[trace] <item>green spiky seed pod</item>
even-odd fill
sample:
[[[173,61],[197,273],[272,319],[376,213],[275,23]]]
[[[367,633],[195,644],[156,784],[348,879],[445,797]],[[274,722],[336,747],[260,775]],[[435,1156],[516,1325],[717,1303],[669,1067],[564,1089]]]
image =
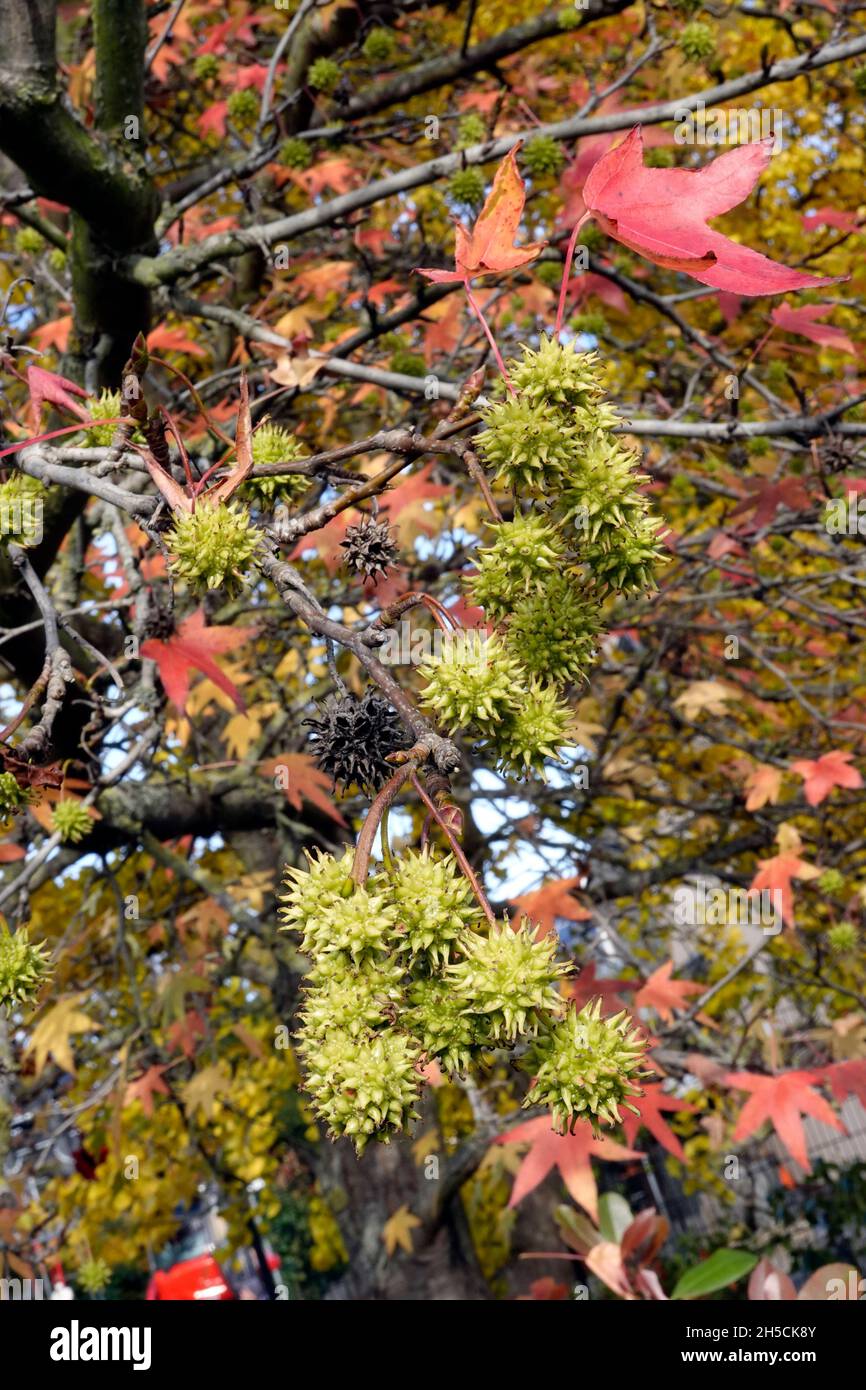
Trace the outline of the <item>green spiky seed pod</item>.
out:
[[[354,890],[352,875],[354,856],[354,849],[347,849],[339,859],[319,851],[306,853],[307,867],[287,867],[285,871],[285,893],[280,896],[282,929],[305,932],[318,912],[326,910],[339,900],[350,896]]]
[[[501,620],[517,601],[535,591],[541,590],[554,572],[564,564],[565,546],[556,529],[538,515],[516,513],[513,520],[492,527],[494,543],[477,551],[477,572],[468,582],[468,588],[473,602],[482,608],[495,622]]]
[[[311,142],[295,137],[290,137],[283,142],[279,150],[278,159],[280,163],[286,167],[298,170],[305,170],[311,165],[313,157]]]
[[[448,983],[440,978],[419,978],[410,986],[409,997],[410,1007],[403,1018],[404,1024],[418,1041],[427,1057],[436,1059],[449,1074],[465,1075],[479,1059],[479,1054],[491,1046],[485,1021],[468,1013],[463,999],[455,995]]]
[[[16,234],[14,244],[16,252],[22,255],[38,255],[46,248],[46,242],[38,230],[29,226],[23,226]]]
[[[561,684],[579,681],[595,660],[597,639],[602,624],[598,603],[566,575],[554,574],[543,588],[522,598],[515,606],[508,622],[505,641],[507,648],[530,675]]]
[[[286,474],[281,476],[251,478],[242,484],[237,494],[239,498],[264,510],[269,510],[278,502],[291,502],[304,494],[309,487],[310,479],[303,475]],[[273,465],[293,462],[305,455],[304,446],[291,432],[272,423],[266,423],[252,435],[252,456],[254,465]]]
[[[33,795],[29,788],[20,786],[13,773],[7,771],[0,773],[0,823],[5,822],[10,815],[14,815],[33,800]]]
[[[476,629],[450,635],[443,641],[440,653],[429,658],[418,667],[419,674],[427,683],[420,697],[423,706],[434,711],[442,724],[450,733],[474,723],[481,731],[492,730],[511,712],[516,712],[525,694],[524,680],[519,666],[496,635],[487,636]]]
[[[512,489],[544,492],[558,487],[573,469],[577,439],[577,429],[544,403],[533,404],[527,399],[510,397],[504,401],[493,404],[481,412],[485,428],[476,437],[476,446],[483,459],[495,472],[497,481],[504,480]]]
[[[574,333],[590,335],[598,338],[603,335],[607,327],[607,322],[603,313],[597,311],[574,314],[568,323]]]
[[[363,44],[363,55],[369,62],[385,62],[393,55],[395,46],[394,36],[389,30],[381,28],[375,28],[368,33]]]
[[[193,71],[195,79],[200,82],[206,82],[216,78],[219,74],[220,65],[217,56],[213,53],[205,53],[199,55],[194,62]]]
[[[858,95],[862,97],[866,97],[866,65],[862,65],[853,72],[853,84]]]
[[[236,504],[213,505],[203,498],[197,503],[195,512],[175,516],[174,528],[166,534],[166,544],[171,556],[171,566],[176,577],[185,581],[195,590],[212,589],[224,586],[230,593],[240,590],[242,576],[258,547],[259,537],[246,510]]]
[[[828,932],[828,940],[832,950],[839,954],[853,952],[858,946],[858,933],[854,924],[849,921],[843,921],[831,927]]]
[[[573,5],[567,6],[558,14],[558,21],[561,28],[566,31],[574,29],[580,26],[583,22],[583,15],[577,7]]]
[[[343,1031],[354,1039],[392,1023],[401,1014],[404,996],[402,987],[403,971],[401,966],[387,959],[363,962],[359,967],[350,966],[339,954],[323,958],[309,977],[301,1012],[304,1036],[309,1040],[326,1037],[331,1031]]]
[[[54,804],[51,815],[52,831],[60,834],[61,840],[65,843],[77,844],[91,832],[94,822],[86,806],[81,801],[71,798],[64,798]]]
[[[480,169],[470,167],[457,171],[448,182],[448,193],[456,202],[474,207],[483,203],[485,192],[485,181]]]
[[[62,248],[54,246],[50,251],[48,257],[48,262],[51,269],[56,273],[60,274],[64,272],[67,266],[67,254]]]
[[[4,925],[0,924],[0,1006],[8,1015],[12,1009],[33,1002],[40,988],[51,974],[52,968],[47,958],[45,943],[30,944],[27,927],[21,927],[12,934]]]
[[[389,364],[390,370],[399,374],[421,378],[427,374],[427,365],[423,357],[404,349],[400,349],[391,356]]]
[[[306,1066],[306,1089],[311,1096],[314,1113],[328,1126],[331,1137],[349,1136],[360,1155],[371,1137],[386,1143],[418,1117],[415,1107],[422,1081],[416,1069],[420,1054],[416,1041],[397,1031],[390,1029],[369,1037],[354,1038],[346,1032],[332,1031],[323,1038],[302,1038],[299,1049]]]
[[[715,54],[716,44],[715,34],[711,27],[703,23],[695,21],[686,25],[679,35],[678,45],[685,58],[690,62],[696,63],[701,62]]]
[[[565,163],[565,157],[561,145],[550,136],[540,135],[529,140],[521,152],[521,159],[528,173],[535,179],[550,175],[555,176],[559,174]]]
[[[605,390],[601,360],[596,352],[579,351],[572,343],[562,344],[546,335],[541,338],[538,350],[522,345],[522,359],[508,362],[509,374],[513,384],[523,399],[534,405],[555,405],[565,409],[591,411],[603,401]]]
[[[484,142],[487,138],[487,127],[482,117],[476,112],[469,112],[461,118],[458,124],[457,133],[456,148],[461,149]]]
[[[636,1081],[648,1073],[641,1069],[647,1043],[625,1012],[610,1018],[601,1018],[601,999],[586,1004],[579,1012],[571,1004],[564,1018],[548,1033],[539,1037],[522,1064],[534,1074],[534,1082],[524,1101],[525,1106],[543,1105],[550,1109],[554,1127],[559,1133],[572,1132],[577,1119],[589,1119],[596,1134],[600,1120],[612,1124],[621,1122],[618,1106],[623,1105],[634,1110],[628,1098],[642,1094]]]
[[[383,895],[359,885],[349,897],[336,899],[327,906],[319,906],[307,920],[301,946],[303,951],[315,960],[340,951],[355,964],[390,948],[394,940],[394,931],[397,921],[397,911]]]
[[[251,86],[241,90],[234,91],[229,95],[227,103],[227,113],[230,120],[240,128],[249,128],[255,123],[258,117],[260,108],[260,100],[256,91]]]
[[[25,548],[38,544],[42,537],[44,504],[49,493],[40,481],[25,474],[16,472],[4,483],[0,484],[0,541],[12,542]]]
[[[76,1275],[76,1283],[87,1293],[93,1295],[100,1293],[106,1288],[111,1279],[111,1268],[104,1260],[91,1258],[81,1264]]]
[[[845,889],[845,876],[837,869],[831,868],[824,871],[817,880],[817,886],[822,893],[828,896],[837,896]]]
[[[435,969],[448,963],[454,952],[455,944],[469,923],[478,918],[479,910],[469,884],[451,855],[435,858],[426,847],[423,851],[406,851],[397,862],[394,873],[390,875],[383,871],[377,878],[376,887],[387,893],[397,912],[397,942],[400,950],[406,952],[412,962],[419,958],[424,959]]]
[[[615,437],[604,431],[595,431],[583,443],[578,460],[561,497],[563,526],[573,526],[583,539],[592,543],[608,532],[615,532],[635,524],[648,511],[648,501],[638,488],[649,479],[638,471],[639,457],[635,451],[622,446]]]
[[[98,399],[91,402],[89,408],[92,420],[114,420],[126,414],[126,407],[120,392],[103,389]],[[110,447],[118,428],[117,424],[95,424],[86,430],[87,443],[89,447]]]
[[[611,532],[606,539],[585,545],[581,550],[581,559],[585,561],[594,583],[601,589],[607,588],[622,593],[651,590],[657,587],[655,569],[669,560],[657,536],[664,523],[645,514],[632,526]]]
[[[332,92],[339,83],[341,72],[339,64],[331,58],[325,57],[319,57],[311,65],[308,72],[308,84],[314,90],[326,93]]]
[[[574,715],[570,706],[561,700],[555,687],[543,684],[534,678],[530,683],[519,710],[501,723],[492,741],[499,755],[501,770],[517,776],[527,776],[534,771],[544,777],[544,765],[547,760],[559,761],[563,747],[574,741],[573,728]]]
[[[557,261],[544,261],[536,263],[534,268],[537,279],[544,285],[550,288],[556,288],[560,286],[563,272],[561,264]]]
[[[506,921],[491,928],[489,935],[466,934],[460,943],[465,959],[447,967],[444,973],[456,996],[464,1000],[469,1013],[484,1018],[491,1040],[513,1044],[519,1034],[535,1034],[541,1022],[561,1016],[564,1004],[556,983],[569,972],[570,966],[556,961],[557,940],[554,934],[538,936],[532,924],[525,917],[515,932]]]

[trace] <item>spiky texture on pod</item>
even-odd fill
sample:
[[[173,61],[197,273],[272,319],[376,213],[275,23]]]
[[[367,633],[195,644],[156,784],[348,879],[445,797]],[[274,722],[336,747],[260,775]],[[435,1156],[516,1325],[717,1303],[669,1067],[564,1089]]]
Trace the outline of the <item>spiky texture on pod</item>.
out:
[[[284,930],[305,931],[317,913],[328,909],[337,901],[351,895],[354,890],[352,875],[354,860],[354,849],[347,849],[339,859],[317,850],[312,853],[306,853],[307,867],[287,867],[285,871],[285,892],[280,898],[282,905],[280,912]]]
[[[594,583],[601,589],[607,588],[622,593],[651,590],[657,587],[655,569],[669,560],[657,536],[664,523],[649,515],[642,515],[633,525],[606,533],[606,538],[581,547],[580,559],[586,563]]]
[[[39,231],[35,228],[24,226],[17,231],[14,242],[15,250],[22,255],[34,255],[39,254],[46,248],[46,242]]]
[[[475,438],[476,447],[486,463],[495,471],[496,479],[506,481],[510,488],[544,492],[559,486],[572,469],[578,431],[560,415],[542,403],[534,404],[521,396],[492,404],[481,412],[485,428]]]
[[[392,354],[389,363],[390,370],[398,374],[422,378],[427,374],[427,365],[424,357],[405,348],[401,348]]]
[[[198,55],[193,66],[193,73],[197,81],[205,82],[217,77],[219,73],[220,64],[216,54],[210,52]]]
[[[375,579],[377,575],[384,575],[399,557],[399,546],[387,520],[379,521],[368,516],[358,523],[347,527],[344,540],[340,543],[345,552],[345,563],[352,572],[363,575],[365,579]]]
[[[103,389],[98,398],[90,402],[89,407],[91,416],[95,421],[116,419],[126,413],[126,406],[120,392]],[[116,424],[96,425],[88,427],[86,434],[88,447],[109,447],[118,428]]]
[[[449,1074],[465,1075],[479,1059],[479,1055],[492,1045],[485,1020],[468,1012],[465,1000],[455,995],[448,983],[439,977],[417,979],[409,989],[410,1007],[402,1022],[418,1041],[427,1057],[436,1059]]]
[[[548,1033],[539,1037],[527,1055],[523,1066],[534,1074],[534,1082],[524,1101],[524,1106],[543,1105],[551,1110],[555,1130],[562,1133],[572,1130],[577,1119],[588,1118],[596,1132],[601,1119],[610,1124],[620,1123],[619,1104],[634,1109],[627,1098],[642,1094],[635,1082],[647,1073],[641,1069],[647,1043],[624,1011],[612,1018],[601,1018],[601,998],[586,1004],[579,1012],[571,1004],[564,1018]]]
[[[518,512],[512,520],[492,527],[494,543],[477,551],[477,572],[467,583],[472,602],[483,608],[493,620],[501,620],[519,600],[534,591],[542,590],[552,574],[564,563],[565,545],[557,530],[542,518],[531,514],[524,515]]]
[[[456,145],[459,150],[482,142],[487,138],[487,127],[482,117],[476,112],[471,111],[461,117],[458,124]]]
[[[340,955],[323,956],[307,980],[301,1014],[305,1038],[323,1037],[333,1030],[342,1030],[354,1038],[387,1025],[400,1015],[404,998],[402,986],[403,968],[388,958],[363,961],[359,966],[353,966]]]
[[[0,484],[0,541],[10,541],[25,548],[38,544],[42,535],[42,519],[47,490],[39,480],[16,471],[6,482]]]
[[[392,706],[370,689],[360,699],[351,693],[344,696],[329,695],[316,709],[317,717],[302,721],[313,730],[310,742],[319,768],[331,778],[333,785],[347,788],[354,784],[369,796],[373,796],[396,769],[387,760],[391,754],[411,747],[412,740]]]
[[[714,54],[716,49],[716,39],[713,29],[708,25],[695,21],[686,25],[680,34],[678,42],[681,51],[689,62],[700,62]]]
[[[239,590],[241,578],[257,549],[259,537],[246,510],[235,504],[214,505],[205,499],[199,501],[194,512],[175,517],[174,527],[165,537],[175,576],[186,581],[194,589],[213,589],[223,586],[231,592]]]
[[[295,137],[290,137],[281,144],[278,154],[278,161],[286,167],[298,170],[305,170],[311,165],[313,158],[311,142]]]
[[[398,860],[393,874],[381,873],[376,879],[376,887],[386,891],[397,909],[398,919],[397,938],[399,949],[407,953],[411,962],[421,956],[434,968],[447,964],[454,951],[455,944],[469,923],[478,918],[478,907],[468,883],[451,855],[437,857],[426,848],[420,851],[407,850]]]
[[[601,619],[597,602],[566,575],[554,574],[542,589],[523,598],[515,606],[508,621],[505,645],[530,675],[561,684],[580,680],[594,660]]]
[[[589,412],[591,420],[595,421],[594,411],[603,403],[605,391],[600,358],[597,353],[580,351],[572,343],[562,344],[545,334],[536,350],[522,344],[522,358],[508,362],[508,370],[512,383],[522,399],[536,406],[559,407],[564,411]]]
[[[446,968],[445,974],[456,996],[464,1000],[468,1011],[483,1018],[490,1038],[498,1042],[514,1042],[520,1033],[534,1035],[542,1019],[562,1014],[564,1004],[556,983],[571,967],[555,960],[557,944],[555,934],[537,936],[535,927],[525,917],[516,931],[507,922],[490,928],[489,935],[467,934],[460,940],[464,959]]]
[[[441,651],[418,666],[419,674],[427,683],[419,698],[423,706],[436,712],[440,721],[450,732],[474,723],[481,731],[492,731],[509,713],[516,712],[525,693],[525,686],[520,667],[495,634],[487,636],[476,629],[451,634],[443,643]]]
[[[850,952],[856,948],[858,943],[858,934],[856,926],[851,922],[846,920],[833,925],[828,932],[828,940],[832,950],[839,954]]]
[[[386,1143],[419,1115],[414,1107],[419,1094],[421,1079],[416,1069],[420,1051],[416,1042],[403,1033],[391,1029],[371,1036],[353,1038],[349,1033],[333,1030],[323,1038],[302,1038],[299,1049],[307,1064],[306,1089],[311,1094],[314,1113],[328,1126],[331,1137],[349,1136],[360,1155],[371,1137]]]
[[[75,1276],[77,1284],[88,1294],[97,1294],[103,1291],[110,1282],[112,1272],[110,1267],[105,1260],[97,1258],[91,1258],[84,1261],[79,1267]]]
[[[529,684],[520,708],[498,727],[493,742],[498,753],[501,769],[514,776],[525,777],[534,771],[544,777],[545,760],[560,760],[563,746],[573,741],[573,710],[559,698],[556,688],[533,679]]]
[[[249,87],[231,92],[227,100],[227,115],[237,125],[241,127],[251,126],[256,120],[259,114],[260,106],[260,99],[254,88]]]
[[[587,541],[596,541],[603,532],[635,524],[647,511],[648,501],[639,490],[640,485],[648,480],[647,475],[637,473],[638,457],[632,450],[623,447],[613,436],[598,430],[585,440],[561,498],[563,524],[573,526]]]
[[[34,944],[29,941],[28,928],[22,927],[12,934],[5,926],[0,925],[0,1007],[8,1013],[15,1007],[33,1002],[41,986],[50,975],[52,968],[47,958],[45,942]]]
[[[829,896],[837,896],[842,892],[845,886],[845,877],[837,868],[829,868],[822,873],[817,881],[817,886],[821,892]]]
[[[281,476],[250,478],[242,484],[237,493],[238,498],[268,510],[278,501],[292,501],[303,495],[309,486],[310,480],[307,476],[286,474]],[[267,423],[258,429],[252,437],[252,457],[254,465],[269,465],[292,462],[305,455],[304,447],[291,432],[272,423]]]
[[[78,843],[89,834],[93,826],[93,820],[87,808],[81,801],[71,798],[60,799],[53,805],[51,815],[52,830],[59,833],[64,843]]]
[[[529,139],[521,153],[521,160],[528,173],[535,179],[548,175],[558,175],[565,163],[565,156],[559,142],[549,136],[540,135]]]
[[[14,815],[33,800],[33,794],[30,789],[19,784],[13,773],[8,771],[0,773],[0,822],[4,822],[10,815]]]
[[[309,68],[307,77],[309,85],[314,90],[329,93],[335,89],[340,79],[341,72],[339,64],[331,58],[322,56],[316,59]]]
[[[472,206],[478,205],[483,202],[486,187],[484,177],[480,170],[474,167],[469,167],[457,171],[450,179],[448,185],[448,192],[455,201]]]
[[[357,886],[350,897],[336,899],[327,906],[319,906],[307,920],[302,941],[302,950],[316,961],[335,952],[341,952],[355,964],[387,950],[393,945],[394,931],[397,921],[397,910],[387,900],[384,894],[369,891],[366,887]]]
[[[394,51],[395,43],[394,36],[389,30],[382,28],[375,28],[368,33],[363,44],[363,54],[370,62],[382,62],[391,57]]]

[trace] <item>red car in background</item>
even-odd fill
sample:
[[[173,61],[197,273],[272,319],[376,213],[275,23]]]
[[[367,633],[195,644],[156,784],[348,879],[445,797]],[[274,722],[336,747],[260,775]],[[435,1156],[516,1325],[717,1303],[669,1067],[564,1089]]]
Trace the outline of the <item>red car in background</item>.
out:
[[[254,1249],[244,1249],[234,1253],[229,1261],[220,1265],[214,1252],[225,1242],[226,1223],[212,1210],[188,1218],[179,1236],[167,1245],[158,1258],[158,1266],[147,1283],[146,1300],[198,1301],[263,1300],[272,1298],[272,1287],[279,1274],[279,1258],[271,1251],[265,1248],[264,1255],[269,1275],[265,1280],[258,1257]]]

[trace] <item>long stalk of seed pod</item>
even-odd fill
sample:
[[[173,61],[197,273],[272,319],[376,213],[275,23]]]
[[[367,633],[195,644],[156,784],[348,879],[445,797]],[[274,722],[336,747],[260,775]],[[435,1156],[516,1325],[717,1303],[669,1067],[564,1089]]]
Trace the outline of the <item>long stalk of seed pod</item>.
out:
[[[375,837],[383,816],[394,800],[403,785],[416,771],[417,763],[410,759],[406,764],[399,768],[385,784],[372,803],[359,836],[355,851],[352,878],[358,887],[365,883],[369,870],[369,863]]]
[[[491,926],[496,927],[496,918],[482,887],[463,850],[439,809],[422,786],[415,772],[412,773],[412,781],[413,787],[442,831],[449,843],[450,847],[480,906]]]
[[[574,256],[577,240],[580,230],[591,215],[587,210],[576,224],[569,239],[565,260],[557,310],[554,335],[557,339],[561,331],[565,308],[566,297],[572,261]]]
[[[472,293],[468,280],[463,282],[468,301],[475,315],[478,319],[488,340],[495,359],[506,385],[512,396],[516,396],[516,392],[508,375],[503,358],[494,337],[481,308]]]
[[[387,805],[383,811],[380,823],[380,834],[383,863],[387,872],[392,875],[395,867],[390,845],[389,832],[389,808]]]

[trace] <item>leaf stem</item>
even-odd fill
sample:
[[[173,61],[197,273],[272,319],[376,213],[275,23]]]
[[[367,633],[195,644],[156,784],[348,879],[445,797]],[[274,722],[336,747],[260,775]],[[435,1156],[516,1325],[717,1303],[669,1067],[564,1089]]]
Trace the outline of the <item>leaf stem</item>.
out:
[[[471,308],[481,324],[489,343],[495,359],[506,385],[511,394],[516,397],[516,392],[508,375],[503,358],[487,321],[480,306],[474,297],[468,280],[464,280],[463,284]]]
[[[567,248],[557,310],[554,335],[558,340],[562,327],[567,291],[571,268],[578,236],[585,222],[590,218],[591,214],[587,210],[576,224],[571,234]]]

